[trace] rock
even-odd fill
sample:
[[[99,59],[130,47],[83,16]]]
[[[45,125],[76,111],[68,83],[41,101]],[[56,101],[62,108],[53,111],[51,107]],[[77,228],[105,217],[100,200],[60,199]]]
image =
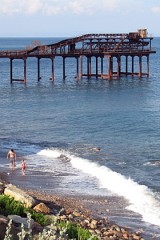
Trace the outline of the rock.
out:
[[[43,231],[43,227],[39,224],[40,223],[34,222],[32,228],[33,234],[38,234],[38,233]]]
[[[8,215],[8,218],[11,219],[12,219],[13,223],[18,226],[22,226],[21,225],[22,222],[24,224],[24,228],[28,228],[28,221],[27,223],[28,219],[27,218],[23,218],[17,215]],[[31,229],[33,226],[34,221],[32,218],[31,221]]]
[[[22,190],[11,184],[7,184],[5,190],[4,189],[4,194],[14,198],[15,200],[19,201],[25,205],[27,207],[32,207],[36,204],[36,200],[30,196],[25,192]]]
[[[90,224],[90,228],[93,229],[97,228],[97,223],[99,223],[95,220],[92,220]]]
[[[80,213],[76,211],[73,211],[73,215],[76,217],[79,217],[80,215]]]
[[[50,209],[43,203],[40,203],[33,208],[36,212],[44,213],[45,214],[49,214],[50,213]]]
[[[66,220],[68,218],[64,215],[60,216],[59,215],[60,220]]]
[[[3,194],[4,192],[5,187],[3,182],[0,182],[0,194]]]
[[[8,219],[7,217],[0,215],[0,226],[2,224],[6,224],[7,225],[9,220]]]

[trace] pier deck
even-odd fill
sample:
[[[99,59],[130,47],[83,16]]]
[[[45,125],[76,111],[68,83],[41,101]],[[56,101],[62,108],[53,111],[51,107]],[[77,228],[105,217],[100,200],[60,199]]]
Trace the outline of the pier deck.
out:
[[[36,46],[36,47],[24,50],[17,50],[9,51],[11,50],[0,51],[0,58],[10,58],[10,82],[17,81],[23,81],[26,85],[26,64],[27,58],[37,58],[37,75],[38,81],[41,79],[40,74],[40,58],[47,58],[51,59],[52,63],[52,74],[51,78],[54,82],[54,61],[56,57],[62,57],[63,61],[63,79],[66,79],[65,68],[65,58],[76,58],[76,77],[77,79],[81,78],[85,75],[88,79],[93,77],[111,80],[111,79],[115,78],[119,79],[123,75],[138,75],[140,79],[143,76],[149,76],[149,58],[150,54],[157,53],[151,46],[152,37],[147,37],[146,29],[135,32],[124,34],[88,34],[73,38],[63,40],[53,44]],[[24,62],[24,79],[13,79],[13,59],[22,59]],[[147,58],[146,59],[147,67],[147,71],[143,73],[142,67],[143,57]],[[134,67],[135,63],[134,58],[138,56],[138,62],[139,68],[138,72],[135,72]],[[85,74],[83,71],[83,60],[85,57],[87,60],[87,71]],[[121,67],[122,63],[121,61],[122,57],[125,58],[125,71],[121,71]],[[92,73],[92,58],[95,58],[95,73]],[[128,71],[129,67],[129,63],[128,58],[131,57],[131,71]],[[104,63],[107,59],[107,69],[104,69]],[[99,59],[100,59],[101,71],[98,70]],[[116,64],[116,72],[113,66],[114,64]]]

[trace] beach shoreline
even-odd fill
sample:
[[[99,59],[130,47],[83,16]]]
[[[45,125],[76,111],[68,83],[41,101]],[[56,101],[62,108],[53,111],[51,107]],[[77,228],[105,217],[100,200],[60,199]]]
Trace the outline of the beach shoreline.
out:
[[[51,209],[56,213],[63,209],[67,212],[73,213],[76,212],[80,213],[80,215],[86,218],[93,219],[97,221],[101,221],[105,222],[106,225],[112,229],[112,226],[116,226],[121,229],[125,229],[125,231],[129,234],[133,234],[138,236],[140,237],[136,239],[147,239],[149,238],[144,238],[145,234],[143,233],[142,229],[140,228],[136,230],[128,226],[123,226],[123,224],[116,223],[115,221],[110,220],[109,216],[110,208],[114,208],[112,205],[114,198],[98,196],[88,196],[84,195],[79,196],[75,195],[68,195],[45,192],[45,191],[40,189],[36,190],[22,187],[18,186],[18,188],[24,190],[27,194],[31,196],[39,202],[43,202],[44,203]],[[8,175],[4,173],[0,175],[2,181],[16,185],[8,180]],[[99,238],[102,239],[106,239],[104,238]],[[135,238],[130,238],[133,239]]]

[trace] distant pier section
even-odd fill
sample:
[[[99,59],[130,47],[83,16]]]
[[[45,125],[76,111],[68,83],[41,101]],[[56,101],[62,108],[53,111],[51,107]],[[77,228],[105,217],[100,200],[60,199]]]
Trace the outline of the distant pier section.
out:
[[[22,81],[25,85],[27,82],[27,69],[26,67],[28,58],[37,58],[37,79],[39,82],[41,78],[40,73],[40,59],[45,58],[49,58],[51,61],[51,80],[54,81],[55,77],[55,57],[61,57],[63,66],[62,71],[62,77],[64,81],[66,77],[66,58],[75,58],[75,75],[76,79],[80,79],[85,76],[89,79],[93,77],[111,80],[114,79],[120,79],[121,76],[137,76],[140,78],[144,76],[149,76],[149,55],[157,52],[152,48],[151,43],[154,37],[147,37],[147,29],[141,29],[136,32],[132,32],[125,34],[86,34],[81,36],[63,40],[53,44],[36,46],[34,48],[22,50],[11,50],[0,51],[0,58],[10,58],[10,82],[17,81]],[[13,79],[13,61],[16,59],[21,59],[24,63],[24,79]],[[136,70],[138,65],[138,71]],[[145,65],[144,70],[143,65]]]

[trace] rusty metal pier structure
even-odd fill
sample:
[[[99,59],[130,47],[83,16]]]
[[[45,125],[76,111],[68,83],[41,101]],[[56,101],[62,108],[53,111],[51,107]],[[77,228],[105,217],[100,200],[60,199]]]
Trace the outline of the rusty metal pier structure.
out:
[[[156,52],[153,48],[152,50],[151,42],[153,38],[147,36],[147,29],[141,29],[136,32],[131,32],[127,34],[86,34],[81,36],[63,40],[53,44],[36,46],[36,47],[30,49],[20,50],[16,50],[8,51],[10,50],[0,51],[0,58],[10,58],[10,82],[16,81],[20,81],[26,84],[27,80],[26,76],[27,74],[27,58],[37,58],[37,79],[39,82],[41,78],[40,73],[40,60],[43,58],[47,58],[51,60],[51,80],[54,81],[55,77],[54,71],[55,65],[55,57],[62,57],[63,61],[63,81],[66,77],[66,58],[76,58],[76,79],[80,79],[85,76],[89,79],[92,77],[106,79],[110,80],[115,78],[118,79],[123,75],[128,76],[128,75],[133,76],[137,75],[140,79],[143,76],[149,76],[149,55]],[[13,79],[13,62],[15,59],[19,59],[23,60],[24,64],[24,79]],[[138,56],[138,71],[135,71],[135,60]],[[143,70],[143,59],[145,59],[146,64],[145,73]],[[92,60],[94,57],[94,74],[92,71]],[[84,58],[86,62],[86,72],[84,72]],[[122,72],[122,58],[123,60],[123,66],[124,70]],[[104,69],[104,63],[108,65]]]

